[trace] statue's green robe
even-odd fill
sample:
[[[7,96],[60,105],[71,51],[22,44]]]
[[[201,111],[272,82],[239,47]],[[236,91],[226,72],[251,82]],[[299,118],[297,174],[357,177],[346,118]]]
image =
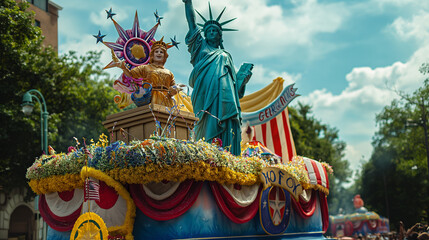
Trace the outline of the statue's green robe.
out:
[[[196,140],[204,137],[206,141],[211,142],[213,138],[221,138],[224,148],[229,149],[232,154],[236,155],[240,155],[241,129],[240,131],[241,117],[241,111],[239,102],[238,91],[236,84],[236,74],[231,55],[223,49],[215,48],[211,47],[201,35],[201,30],[195,28],[195,31],[189,31],[186,37],[186,43],[191,56],[191,62],[194,67],[190,75],[189,84],[193,89],[191,98],[194,112],[199,119],[195,127]]]

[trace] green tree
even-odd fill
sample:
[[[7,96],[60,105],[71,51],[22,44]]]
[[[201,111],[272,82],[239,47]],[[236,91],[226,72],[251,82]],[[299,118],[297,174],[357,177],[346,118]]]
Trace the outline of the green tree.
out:
[[[425,131],[422,127],[423,117],[427,118],[429,94],[429,80],[425,80],[423,86],[410,95],[400,93],[401,99],[392,101],[391,106],[386,106],[376,118],[378,130],[373,138],[373,152],[369,160],[363,167],[360,182],[360,190],[368,208],[377,212],[382,215],[389,217],[391,223],[394,227],[402,220],[407,228],[417,222],[426,221],[429,204],[428,186],[429,187],[427,156],[425,144]],[[410,125],[409,119],[413,119],[414,126]]]
[[[317,160],[326,162],[332,166],[334,170],[334,174],[329,176],[330,192],[328,198],[329,210],[332,215],[338,213],[339,208],[345,209],[350,202],[344,201],[344,197],[343,195],[345,190],[343,183],[347,182],[351,172],[349,169],[349,162],[344,159],[344,152],[346,145],[344,142],[339,139],[338,130],[320,122],[320,121],[311,116],[311,106],[298,103],[297,108],[289,108],[291,126],[291,130],[294,138],[297,154]]]
[[[112,82],[107,74],[103,73],[98,62],[100,53],[90,52],[80,58],[73,53],[58,57],[56,52],[49,48],[44,48],[41,44],[43,39],[39,28],[33,25],[33,13],[26,11],[28,6],[25,2],[17,4],[14,0],[0,0],[0,82],[2,86],[0,90],[0,150],[0,186],[7,188],[27,186],[25,175],[26,170],[41,153],[40,132],[40,107],[36,102],[35,111],[28,117],[21,112],[22,95],[28,90],[37,89],[44,95],[49,113],[49,126],[48,143],[59,152],[67,151],[67,147],[73,145],[73,137],[89,139],[93,138],[97,139],[102,132],[106,132],[101,123],[109,113],[114,113],[117,109],[113,102],[114,91],[111,86]]]

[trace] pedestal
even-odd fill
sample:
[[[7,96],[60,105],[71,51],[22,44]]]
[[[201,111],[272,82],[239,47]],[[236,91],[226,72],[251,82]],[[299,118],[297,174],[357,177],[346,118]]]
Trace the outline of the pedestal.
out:
[[[189,140],[195,121],[199,119],[195,117],[193,113],[182,111],[173,111],[173,114],[170,114],[166,107],[158,104],[152,104],[110,115],[106,117],[106,121],[102,122],[104,126],[109,132],[111,142],[121,140],[128,144],[131,140],[143,140],[149,138],[157,130],[159,135],[164,127],[165,129],[164,136],[178,139]],[[157,129],[156,124],[155,119],[161,123],[162,129]],[[168,125],[171,125],[170,131],[168,131]],[[121,128],[124,130],[121,133]]]

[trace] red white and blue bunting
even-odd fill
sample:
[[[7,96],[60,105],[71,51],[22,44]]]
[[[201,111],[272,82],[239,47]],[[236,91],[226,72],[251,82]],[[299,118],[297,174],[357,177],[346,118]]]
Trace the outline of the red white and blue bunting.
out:
[[[210,182],[210,186],[215,199],[218,206],[227,217],[232,221],[239,224],[245,223],[251,220],[257,214],[259,206],[260,186],[259,184],[251,186],[232,185],[222,185],[218,183],[214,182]]]
[[[40,195],[39,202],[39,207],[40,213],[45,221],[52,228],[58,231],[68,231],[72,230],[74,224],[80,215],[82,207],[84,196],[83,189],[74,189],[74,190],[62,192],[56,192],[43,195]]]
[[[197,198],[202,187],[203,182],[199,182],[191,180],[186,180],[178,185],[174,183],[173,184],[168,182],[164,183],[153,183],[157,186],[161,186],[162,191],[155,191],[156,187],[152,186],[148,183],[145,187],[141,184],[136,184],[130,185],[130,192],[137,207],[146,215],[155,220],[162,221],[173,219],[185,213],[194,203]]]

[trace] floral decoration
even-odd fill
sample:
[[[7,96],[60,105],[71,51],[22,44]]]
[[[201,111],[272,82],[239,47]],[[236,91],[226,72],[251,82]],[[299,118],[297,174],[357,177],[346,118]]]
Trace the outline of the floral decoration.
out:
[[[97,143],[79,148],[69,148],[68,154],[43,155],[35,160],[32,166],[28,168],[26,176],[30,181],[30,185],[35,193],[44,194],[49,192],[64,191],[83,187],[83,181],[78,177],[83,166],[87,166],[104,172],[115,180],[125,184],[142,184],[166,180],[171,181],[183,181],[187,179],[193,179],[199,181],[216,181],[221,184],[226,183],[245,185],[252,185],[260,182],[258,175],[263,167],[277,167],[285,170],[301,182],[304,187],[308,185],[309,181],[304,162],[298,158],[286,163],[275,164],[271,161],[267,161],[258,156],[235,156],[217,145],[208,143],[202,140],[194,142],[169,138],[152,137],[143,141],[133,141],[128,145],[120,140],[109,145],[106,136],[102,135]]]

